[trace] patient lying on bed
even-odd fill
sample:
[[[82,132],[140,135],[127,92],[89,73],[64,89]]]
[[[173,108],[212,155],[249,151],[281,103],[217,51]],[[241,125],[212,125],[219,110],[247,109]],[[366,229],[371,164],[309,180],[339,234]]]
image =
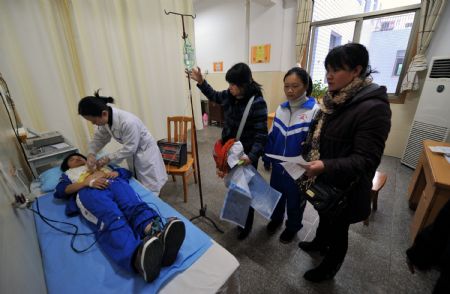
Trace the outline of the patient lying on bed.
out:
[[[53,197],[69,200],[66,206],[66,214],[71,215],[81,213],[96,233],[97,240],[104,253],[117,264],[129,272],[138,271],[148,283],[158,277],[161,267],[173,264],[185,237],[185,227],[182,221],[174,217],[164,221],[161,216],[138,196],[128,183],[131,174],[127,169],[103,167],[99,170],[88,170],[86,163],[86,157],[78,153],[74,153],[65,158],[61,166],[63,172]]]

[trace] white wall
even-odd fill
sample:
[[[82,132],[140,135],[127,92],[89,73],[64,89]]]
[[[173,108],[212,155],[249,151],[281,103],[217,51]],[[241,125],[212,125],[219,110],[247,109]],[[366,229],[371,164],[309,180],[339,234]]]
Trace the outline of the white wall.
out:
[[[195,25],[195,44],[197,65],[204,71],[213,72],[213,61],[224,61],[224,72],[234,64],[246,60],[245,47],[246,13],[246,9],[245,1],[239,0],[230,0],[226,1],[220,0],[202,0],[194,2],[194,10],[196,14]]]
[[[224,61],[224,73],[233,65],[238,62],[247,62],[250,58],[250,52],[246,51],[255,45],[271,44],[271,59],[269,64],[249,64],[253,71],[286,71],[296,64],[295,59],[296,26],[297,16],[297,0],[250,1],[249,33],[249,44],[246,44],[246,0],[230,0],[226,1],[216,0],[199,0],[194,2],[194,9],[197,16],[195,20],[195,37],[197,64],[201,69],[213,73],[213,61]],[[274,3],[271,5],[264,5],[264,3]]]
[[[297,12],[297,0],[254,0],[250,2],[249,27],[246,27],[246,0],[196,0],[194,4],[194,10],[197,16],[195,20],[195,40],[197,64],[202,70],[210,72],[207,77],[210,84],[218,90],[226,89],[225,73],[231,66],[238,62],[247,62],[250,58],[250,49],[252,45],[271,44],[271,59],[269,64],[249,64],[253,72],[254,79],[263,86],[263,94],[268,106],[269,112],[273,112],[279,104],[285,99],[283,90],[282,79],[286,71],[296,65],[295,53]],[[213,73],[213,61],[224,61],[223,73]],[[246,43],[246,33],[248,29],[250,42]]]
[[[11,204],[14,198],[12,190],[8,185],[5,177],[0,173],[0,293],[9,294],[35,293],[36,294],[47,293],[46,288],[39,245],[37,239],[33,213],[25,209],[15,210]],[[7,112],[0,101],[0,163],[6,171],[13,167],[17,168],[21,167],[26,170],[23,159],[23,157],[19,151],[19,145],[15,138],[9,122]]]

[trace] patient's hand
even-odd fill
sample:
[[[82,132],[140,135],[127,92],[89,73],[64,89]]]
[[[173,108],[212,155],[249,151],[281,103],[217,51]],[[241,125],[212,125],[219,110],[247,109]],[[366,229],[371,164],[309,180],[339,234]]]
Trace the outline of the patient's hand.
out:
[[[95,172],[95,173],[86,178],[84,182],[86,186],[97,189],[104,189],[108,187],[109,183],[107,178],[103,176],[99,177],[97,172]]]

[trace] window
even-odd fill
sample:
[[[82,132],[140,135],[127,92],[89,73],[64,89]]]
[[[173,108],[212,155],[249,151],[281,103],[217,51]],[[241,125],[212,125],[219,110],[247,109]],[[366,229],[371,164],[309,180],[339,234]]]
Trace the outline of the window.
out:
[[[342,39],[341,35],[340,35],[333,31],[332,30],[330,34],[329,51],[335,47],[341,45],[341,41]]]
[[[319,80],[323,82],[326,82],[325,78],[326,74],[325,68],[324,66],[325,58],[330,50],[336,46],[341,45],[342,39],[347,40],[352,40],[354,33],[355,22],[349,22],[345,23],[335,24],[328,26],[323,26],[319,27],[314,30],[312,45],[310,52],[310,56],[312,57],[312,61],[309,67],[309,72],[313,81]]]
[[[402,70],[404,59],[405,54],[405,50],[398,50],[396,56],[396,58],[393,71],[393,76],[400,76]]]
[[[384,31],[393,30],[394,26],[394,22],[392,21],[384,21],[386,22],[382,22],[381,25],[380,31]]]
[[[402,72],[404,61],[410,59],[408,46],[412,46],[411,33],[419,21],[420,0],[404,0],[400,1],[382,0],[367,0],[363,1],[353,0],[315,0],[313,10],[313,20],[311,24],[311,36],[308,59],[308,68],[313,80],[322,80],[325,75],[324,62],[327,52],[333,48],[343,44],[342,40],[351,40],[351,42],[358,42],[365,45],[369,52],[371,68],[378,72],[373,74],[374,82],[386,86],[390,97],[394,98],[398,93],[404,73]]]

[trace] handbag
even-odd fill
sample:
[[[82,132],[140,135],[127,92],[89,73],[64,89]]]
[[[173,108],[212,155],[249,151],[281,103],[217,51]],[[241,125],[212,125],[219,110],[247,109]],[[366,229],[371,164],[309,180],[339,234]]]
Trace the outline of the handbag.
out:
[[[161,153],[164,163],[171,166],[180,167],[186,164],[187,160],[187,144],[183,142],[170,142],[166,139],[162,139],[158,141],[157,140],[157,144]]]
[[[317,180],[310,186],[305,191],[306,198],[320,214],[330,217],[335,217],[341,214],[348,205],[348,200],[347,196],[356,181],[352,182],[348,188],[344,190],[331,185],[319,180]]]
[[[254,99],[253,95],[248,102],[244,111],[243,115],[241,119],[236,138],[232,138],[224,142],[220,139],[215,142],[213,152],[213,157],[215,161],[217,169],[222,172],[228,172],[229,166],[227,162],[228,156],[229,151],[235,142],[239,141],[241,135],[249,113],[252,104]]]

